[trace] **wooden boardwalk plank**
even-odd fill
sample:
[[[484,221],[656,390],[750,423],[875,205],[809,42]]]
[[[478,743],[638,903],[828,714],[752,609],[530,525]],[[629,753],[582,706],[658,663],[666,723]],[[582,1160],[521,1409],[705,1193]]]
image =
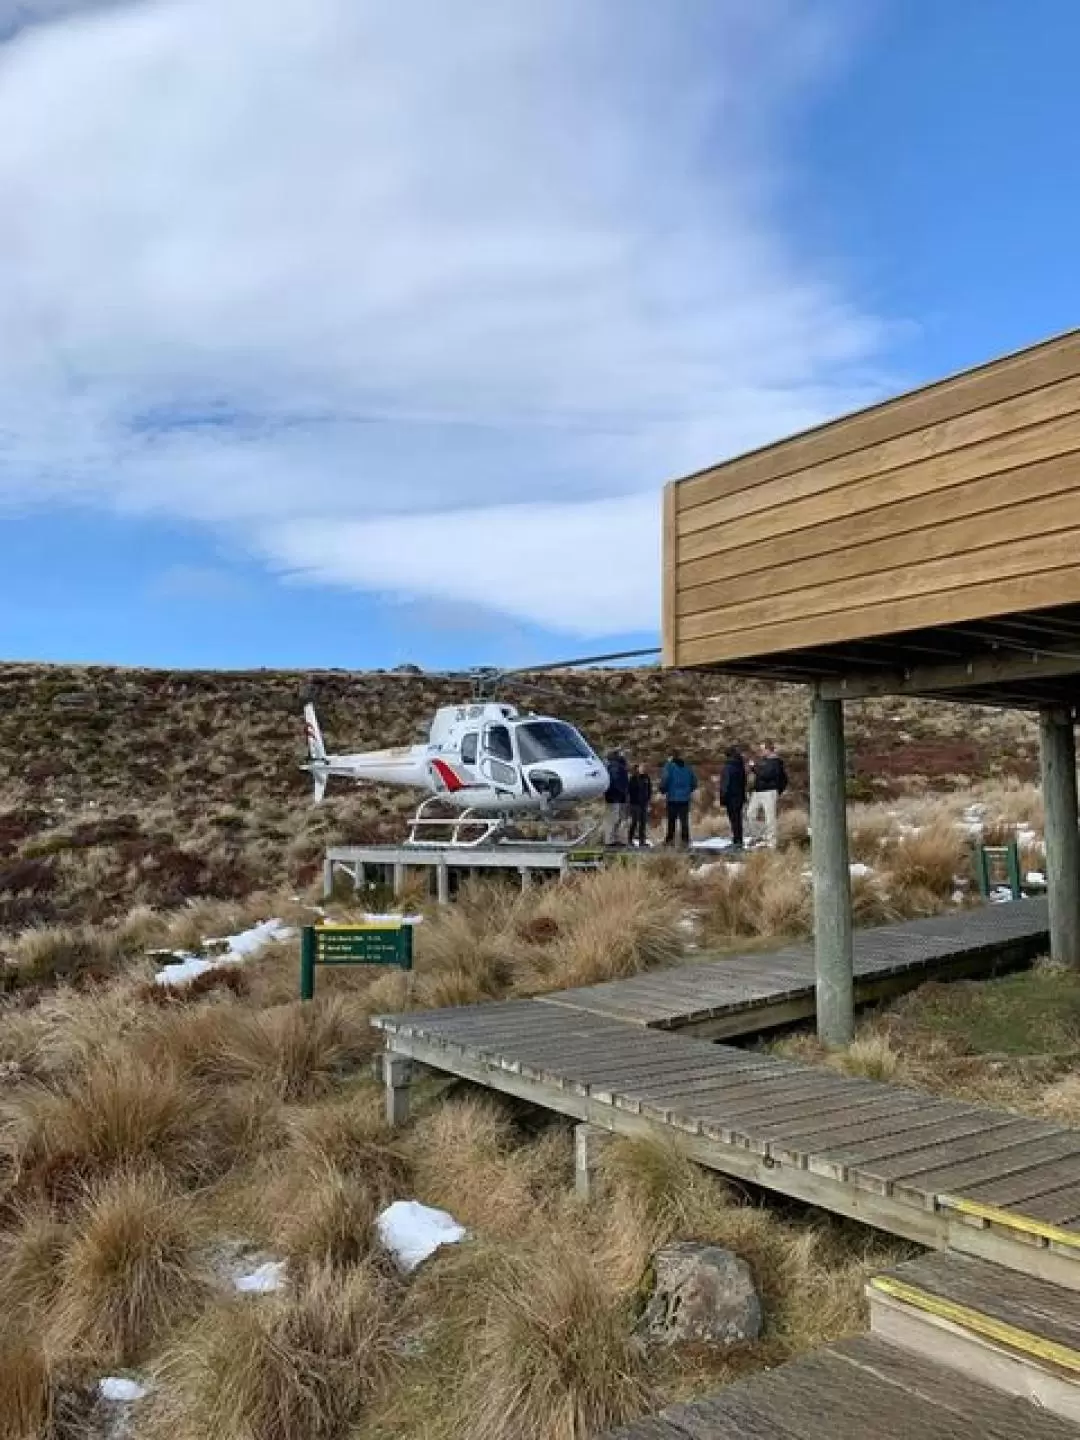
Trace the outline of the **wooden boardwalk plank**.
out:
[[[1072,1183],[1015,1205],[1004,1207],[1032,1219],[1066,1228],[1080,1219],[1080,1173]]]
[[[1080,1293],[1027,1274],[980,1259],[943,1251],[901,1265],[882,1278],[886,1281],[895,1280],[928,1296],[944,1300],[1074,1350],[1080,1364]]]
[[[1032,1169],[1050,1160],[1069,1155],[1075,1157],[1077,1173],[1080,1177],[1080,1132],[1063,1131],[1056,1135],[1034,1139],[960,1163],[953,1157],[936,1169],[911,1173],[893,1182],[894,1193],[914,1199],[921,1198],[928,1205],[933,1205],[938,1195],[964,1196],[969,1189],[994,1178]],[[1004,1128],[994,1134],[1004,1135]]]
[[[809,1163],[813,1172],[843,1180],[847,1178],[849,1172],[872,1162],[890,1159],[933,1145],[964,1140],[974,1136],[987,1136],[995,1130],[1012,1123],[1012,1117],[1003,1113],[990,1113],[971,1110],[939,1118],[942,1112],[932,1105],[925,1108],[915,1108],[906,1116],[895,1118],[894,1123],[879,1124],[874,1132],[853,1127],[851,1133],[832,1135],[822,1133],[799,1141],[800,1145],[811,1147],[816,1150]]]
[[[759,1028],[769,1009],[801,1001],[813,1004],[814,958],[811,946],[792,946],[780,951],[708,958],[665,972],[545,995],[539,1003],[577,1009],[664,1030],[703,1024],[727,1016],[738,1032],[737,1015],[745,1010],[745,1029]],[[1006,948],[1021,942],[1030,958],[1048,943],[1048,921],[1045,900],[1027,900],[856,932],[854,941],[856,990],[893,981],[901,983],[969,959],[974,966],[982,962],[989,968]]]
[[[929,1145],[894,1156],[857,1164],[853,1168],[857,1181],[874,1188],[915,1175],[934,1173],[946,1165],[953,1166],[961,1162],[984,1159],[992,1152],[1042,1139],[1055,1132],[1052,1127],[1014,1115],[1005,1123],[995,1128],[991,1135],[976,1133],[964,1138]]]

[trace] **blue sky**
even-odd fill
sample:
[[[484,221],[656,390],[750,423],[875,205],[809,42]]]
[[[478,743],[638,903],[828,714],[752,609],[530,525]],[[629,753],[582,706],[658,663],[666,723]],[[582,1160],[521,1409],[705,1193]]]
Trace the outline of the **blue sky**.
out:
[[[1014,5],[925,0],[589,0],[210,0],[0,0],[0,517],[6,541],[0,576],[0,656],[18,658],[224,666],[520,663],[653,641],[657,625],[659,490],[663,480],[887,394],[1039,339],[1077,323],[1074,64],[1080,14],[1063,0]]]

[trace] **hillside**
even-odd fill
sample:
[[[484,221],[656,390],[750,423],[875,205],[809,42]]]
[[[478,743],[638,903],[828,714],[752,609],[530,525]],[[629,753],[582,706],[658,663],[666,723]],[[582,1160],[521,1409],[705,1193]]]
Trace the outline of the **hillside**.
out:
[[[101,918],[137,901],[169,905],[199,893],[235,898],[258,888],[309,882],[326,843],[396,839],[415,799],[402,793],[338,789],[326,806],[314,808],[298,764],[304,757],[299,711],[304,691],[313,689],[331,749],[412,742],[438,705],[462,698],[461,683],[402,673],[188,672],[9,664],[0,668],[0,927],[52,919]],[[522,706],[553,711],[577,723],[601,752],[616,742],[653,767],[677,746],[708,776],[731,740],[746,746],[773,737],[789,757],[796,789],[802,786],[806,699],[797,689],[653,669],[564,672],[542,676],[543,689],[517,688],[507,696]],[[886,798],[909,787],[956,788],[977,777],[1032,773],[1035,762],[1035,727],[1023,716],[906,701],[850,706],[853,796]]]

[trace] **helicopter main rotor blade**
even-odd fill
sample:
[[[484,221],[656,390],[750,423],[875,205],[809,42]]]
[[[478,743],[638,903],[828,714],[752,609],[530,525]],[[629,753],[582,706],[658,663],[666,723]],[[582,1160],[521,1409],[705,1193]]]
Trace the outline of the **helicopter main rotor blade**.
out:
[[[641,658],[662,653],[660,647],[631,650],[539,663],[539,664],[502,669],[492,667],[494,673],[500,676],[514,676],[560,669],[571,669],[621,660]]]

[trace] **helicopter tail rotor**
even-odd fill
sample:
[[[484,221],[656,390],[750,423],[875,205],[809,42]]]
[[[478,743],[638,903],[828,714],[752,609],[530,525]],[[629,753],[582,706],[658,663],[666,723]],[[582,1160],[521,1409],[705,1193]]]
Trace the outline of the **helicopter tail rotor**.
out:
[[[328,756],[314,706],[310,701],[304,707],[305,733],[308,747],[309,763],[304,767],[312,776],[315,803],[321,802],[324,797],[329,776]]]

